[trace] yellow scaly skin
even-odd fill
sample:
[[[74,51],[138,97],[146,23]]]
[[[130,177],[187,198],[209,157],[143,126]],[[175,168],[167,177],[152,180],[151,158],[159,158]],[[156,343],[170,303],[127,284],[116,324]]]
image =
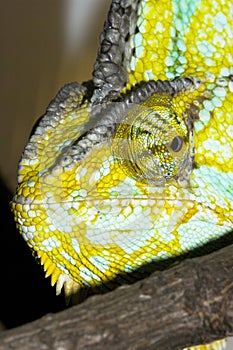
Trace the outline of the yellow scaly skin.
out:
[[[196,346],[188,348],[182,349],[185,350],[224,350],[226,347],[226,340],[224,339],[221,340],[213,342],[210,344]]]
[[[192,79],[191,86],[172,95],[167,92],[156,94],[135,105],[123,115],[115,132],[106,140],[93,147],[78,160],[74,161],[67,148],[93,127],[93,103],[96,90],[106,91],[97,84],[91,99],[87,88],[78,84],[65,87],[51,105],[26,147],[20,163],[17,191],[12,204],[17,226],[30,247],[41,260],[47,276],[51,275],[52,285],[57,284],[57,293],[64,286],[67,294],[71,294],[80,286],[99,287],[150,262],[178,256],[232,231],[233,227],[233,125],[233,77],[232,31],[233,6],[230,0],[157,1],[141,0],[138,4],[135,31],[130,33],[125,44],[125,52],[131,48],[123,63],[127,74],[126,82],[114,97],[126,95],[136,84],[151,80],[172,80],[182,76]],[[195,349],[222,349],[225,341],[208,346],[203,346]],[[158,127],[161,117],[165,122]],[[95,136],[88,142],[94,142]]]

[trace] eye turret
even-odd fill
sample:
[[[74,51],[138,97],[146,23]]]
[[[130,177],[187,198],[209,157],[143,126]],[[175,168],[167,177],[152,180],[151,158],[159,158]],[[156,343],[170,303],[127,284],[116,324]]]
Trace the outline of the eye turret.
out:
[[[118,126],[113,142],[113,153],[116,161],[121,164],[126,174],[140,182],[156,185],[160,185],[172,178],[178,178],[185,165],[186,160],[189,155],[189,132],[183,118],[177,114],[173,108],[171,98],[163,95],[154,95],[141,104],[134,106]]]

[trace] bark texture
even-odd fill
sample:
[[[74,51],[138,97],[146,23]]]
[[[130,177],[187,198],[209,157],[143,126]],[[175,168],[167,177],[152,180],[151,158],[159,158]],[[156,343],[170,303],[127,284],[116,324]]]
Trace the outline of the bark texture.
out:
[[[0,333],[0,350],[13,349],[21,350],[30,349],[55,349],[102,350],[106,349],[117,350],[127,349],[131,350],[168,350],[180,349],[191,345],[210,342],[224,337],[233,334],[233,246],[229,246],[205,256],[186,260],[164,271],[157,271],[147,278],[128,286],[123,286],[107,294],[92,296],[83,303],[56,314],[50,314],[38,320],[20,327]]]

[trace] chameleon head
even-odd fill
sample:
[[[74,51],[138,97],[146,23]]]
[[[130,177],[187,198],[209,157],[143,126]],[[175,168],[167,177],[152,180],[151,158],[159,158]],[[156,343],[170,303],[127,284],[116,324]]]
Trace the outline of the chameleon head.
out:
[[[178,178],[187,164],[190,152],[189,131],[185,122],[184,117],[179,115],[173,107],[171,97],[164,95],[155,95],[144,102],[136,106],[123,118],[116,131],[113,143],[113,152],[116,162],[120,163],[127,175],[140,182],[155,185],[160,185],[173,178]]]

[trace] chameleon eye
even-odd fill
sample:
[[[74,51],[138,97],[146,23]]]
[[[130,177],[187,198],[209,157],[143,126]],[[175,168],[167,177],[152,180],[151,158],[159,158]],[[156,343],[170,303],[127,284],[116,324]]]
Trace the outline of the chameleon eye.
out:
[[[171,150],[175,152],[179,152],[182,148],[184,141],[182,137],[180,136],[175,136],[172,141],[170,145]]]
[[[122,168],[127,175],[142,183],[160,185],[172,178],[178,178],[184,169],[186,163],[189,156],[189,133],[184,120],[173,110],[171,98],[163,95],[154,95],[141,104],[137,105],[123,118],[116,131],[112,146],[115,160]]]

